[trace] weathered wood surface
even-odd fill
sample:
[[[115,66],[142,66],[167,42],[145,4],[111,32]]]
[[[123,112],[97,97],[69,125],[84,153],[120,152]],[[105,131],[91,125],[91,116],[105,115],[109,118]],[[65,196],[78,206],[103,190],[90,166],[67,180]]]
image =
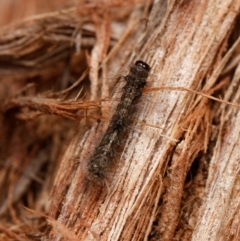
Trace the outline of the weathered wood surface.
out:
[[[62,131],[58,118],[49,120],[47,116],[37,123],[38,131],[26,123],[12,129],[24,134],[26,130],[32,130],[28,143],[19,151],[22,136],[9,137],[9,144],[17,144],[4,165],[22,164],[26,165],[26,173],[35,177],[47,160],[53,161],[47,175],[51,175],[57,171],[48,203],[43,205],[49,192],[53,176],[47,176],[42,193],[34,192],[39,199],[32,206],[46,211],[49,230],[45,230],[45,240],[172,240],[240,240],[239,195],[240,123],[239,107],[240,103],[240,75],[239,58],[240,54],[239,19],[240,0],[154,1],[150,14],[141,4],[128,6],[124,11],[115,11],[113,15],[110,10],[122,6],[118,1],[106,4],[103,10],[99,4],[73,8],[43,16],[1,30],[0,45],[0,71],[5,82],[1,87],[1,100],[5,99],[9,79],[34,78],[39,75],[62,73],[61,64],[70,56],[73,46],[79,55],[81,48],[91,49],[79,71],[91,66],[89,77],[91,81],[89,100],[67,101],[47,97],[44,99],[38,96],[9,98],[9,103],[4,105],[4,111],[19,108],[37,110],[37,114],[53,114],[74,119],[81,118],[76,111],[96,106],[101,98],[103,119],[100,124],[96,121],[90,122],[88,118],[80,120],[78,129],[70,130],[69,123],[65,125],[67,129],[66,139],[75,134],[62,157],[60,166],[57,172],[59,150],[56,143],[60,143],[59,130]],[[112,115],[121,94],[122,80],[115,84],[111,82],[113,74],[126,75],[129,71],[129,66],[139,58],[151,66],[151,71],[143,95],[138,102],[120,149],[105,180],[101,180],[97,183],[88,179],[87,165],[90,157],[107,127],[106,116]],[[4,215],[9,209],[15,223],[26,219],[18,217],[13,207],[27,191],[32,179],[23,172],[9,171],[9,177],[6,168],[1,170],[1,190],[7,198],[1,198],[0,215]],[[52,135],[56,145],[42,152],[42,148],[45,138]],[[16,237],[13,229],[9,230],[2,223],[0,227],[7,236],[0,237]],[[32,149],[31,139],[39,138],[40,142]],[[16,117],[27,117],[26,111]],[[220,101],[212,100],[210,96],[219,97]],[[92,109],[88,116],[96,116]],[[114,84],[114,95],[110,94]],[[29,224],[23,225],[29,231]],[[6,137],[2,143],[8,143]],[[1,128],[4,126],[1,118]],[[51,125],[51,131],[47,125]]]
[[[184,87],[210,95],[220,90],[223,100],[240,104],[239,75],[239,66],[231,77],[220,78],[225,66],[237,45],[228,44],[230,34],[234,27],[240,4],[239,0],[209,0],[195,1],[169,1],[167,5],[162,1],[156,1],[145,28],[139,28],[139,32],[128,38],[121,48],[122,53],[117,54],[119,59],[125,59],[127,63],[140,58],[145,61],[152,67],[146,94],[141,98],[133,124],[125,140],[121,151],[115,161],[116,165],[105,185],[98,186],[91,182],[86,181],[86,167],[89,156],[101,135],[101,124],[97,131],[94,127],[82,137],[77,134],[64,156],[55,183],[50,211],[50,215],[75,233],[82,240],[148,240],[146,239],[175,240],[239,240],[239,197],[240,123],[239,108],[213,101],[207,98],[189,91],[165,89],[163,87]],[[64,235],[57,229],[53,229],[49,236],[49,240],[60,240]],[[161,87],[160,91],[151,91],[151,87]],[[129,64],[124,64],[124,72],[128,72]],[[198,167],[194,173],[193,163]],[[225,88],[221,87],[222,82],[226,83]],[[76,165],[76,156],[80,165]],[[116,66],[116,62],[108,66]]]

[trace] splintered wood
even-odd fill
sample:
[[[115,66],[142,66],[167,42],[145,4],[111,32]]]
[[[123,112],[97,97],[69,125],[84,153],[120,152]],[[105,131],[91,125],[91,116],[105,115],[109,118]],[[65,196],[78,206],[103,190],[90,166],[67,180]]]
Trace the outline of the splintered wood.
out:
[[[240,0],[150,1],[146,4],[141,1],[122,2],[117,1],[85,4],[64,11],[34,18],[19,25],[20,33],[13,25],[9,33],[4,28],[0,43],[0,61],[7,60],[0,71],[6,79],[21,87],[23,91],[2,91],[4,98],[1,128],[5,127],[3,146],[16,145],[12,155],[3,157],[9,167],[21,168],[16,158],[20,159],[24,171],[38,181],[38,173],[50,165],[46,176],[41,172],[41,184],[45,187],[40,194],[30,185],[31,179],[22,179],[20,174],[12,174],[12,180],[4,181],[6,174],[2,171],[0,183],[7,198],[1,200],[0,214],[5,216],[9,209],[12,223],[18,223],[29,215],[29,210],[21,209],[19,203],[37,211],[31,212],[44,220],[31,229],[21,226],[25,233],[38,233],[41,238],[51,241],[78,240],[124,241],[157,240],[165,241],[174,240],[195,241],[216,240],[240,240],[239,184],[240,136],[240,67],[239,63],[240,45],[239,18]],[[0,229],[6,237],[19,237],[20,231],[7,232],[7,224],[1,224]],[[61,80],[62,88],[49,92],[49,79]],[[41,85],[41,89],[27,85],[29,79],[40,80],[46,79]],[[7,134],[14,123],[13,137]],[[124,75],[127,82],[136,81],[123,87]],[[20,139],[27,131],[26,143]],[[26,80],[21,86],[16,80]],[[15,126],[15,119],[21,120],[20,124]],[[26,187],[36,191],[29,194]],[[24,188],[17,185],[19,179]],[[23,34],[31,31],[33,36]],[[4,89],[10,84],[6,80]],[[8,147],[4,153],[11,153]],[[43,207],[44,200],[50,200]],[[138,71],[144,74],[139,78]],[[51,165],[46,161],[51,158]],[[140,80],[144,82],[137,86]],[[24,216],[18,218],[18,213]]]

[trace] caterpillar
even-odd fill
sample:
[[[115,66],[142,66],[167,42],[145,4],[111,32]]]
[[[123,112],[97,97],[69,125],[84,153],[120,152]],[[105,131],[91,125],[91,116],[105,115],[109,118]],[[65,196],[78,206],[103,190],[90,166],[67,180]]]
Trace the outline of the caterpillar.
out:
[[[117,150],[121,144],[121,140],[123,136],[126,132],[126,125],[128,124],[130,116],[132,115],[134,106],[142,94],[142,90],[146,84],[146,80],[148,76],[150,70],[150,66],[144,62],[138,59],[131,67],[128,75],[124,77],[126,83],[122,90],[122,94],[121,98],[111,119],[108,127],[98,146],[95,149],[89,161],[88,166],[88,172],[92,177],[97,179],[105,177],[108,169],[112,164]]]

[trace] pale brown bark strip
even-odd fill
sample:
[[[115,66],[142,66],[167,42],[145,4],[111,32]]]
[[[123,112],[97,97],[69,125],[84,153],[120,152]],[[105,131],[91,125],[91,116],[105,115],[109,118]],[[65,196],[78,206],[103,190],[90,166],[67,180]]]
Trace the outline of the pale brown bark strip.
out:
[[[237,226],[239,225],[239,208],[240,204],[239,199],[239,185],[240,181],[239,176],[240,166],[239,168],[240,156],[240,110],[227,107],[221,109],[222,114],[221,119],[221,129],[218,136],[218,140],[211,163],[209,173],[209,178],[206,193],[202,207],[199,212],[199,220],[193,235],[192,240],[239,240],[240,236],[239,230]],[[232,84],[237,89],[231,89],[225,94],[230,97],[231,95],[233,102],[239,103],[240,99],[239,79],[240,77],[240,66],[238,66]]]

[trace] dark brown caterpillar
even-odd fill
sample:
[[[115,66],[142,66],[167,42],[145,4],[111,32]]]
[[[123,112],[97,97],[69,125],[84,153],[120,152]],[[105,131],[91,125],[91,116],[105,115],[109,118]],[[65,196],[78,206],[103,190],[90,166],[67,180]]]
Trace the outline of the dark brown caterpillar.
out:
[[[96,148],[88,164],[88,170],[91,176],[95,178],[104,178],[108,168],[112,163],[112,161],[118,148],[121,143],[121,139],[125,133],[126,128],[129,118],[132,114],[134,104],[135,104],[137,99],[142,95],[142,90],[146,84],[146,80],[148,76],[150,69],[149,65],[140,60],[139,60],[131,67],[128,75],[124,77],[126,84],[122,90],[123,93],[120,101],[106,131],[100,143]]]

